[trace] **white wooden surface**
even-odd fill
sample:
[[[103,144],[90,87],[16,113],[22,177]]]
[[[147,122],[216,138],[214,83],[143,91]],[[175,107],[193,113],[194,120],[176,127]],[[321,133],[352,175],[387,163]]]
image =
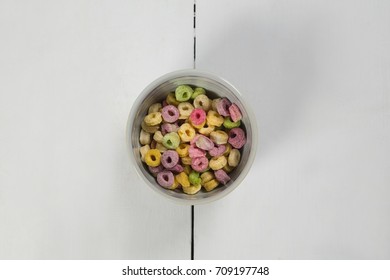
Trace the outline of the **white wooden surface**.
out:
[[[208,205],[196,207],[195,233],[195,259],[390,259],[390,35],[390,1],[311,1],[307,0],[285,1],[218,0],[214,1],[197,0],[197,68],[214,72],[226,78],[239,88],[252,105],[257,117],[260,134],[259,151],[251,172],[239,188],[222,200]]]
[[[193,1],[172,0],[158,1],[146,0],[118,1],[107,0],[93,1],[10,1],[0,0],[0,259],[190,259],[190,208],[176,205],[159,197],[142,184],[130,166],[125,145],[125,125],[132,103],[144,87],[154,79],[168,72],[183,68],[193,68]]]

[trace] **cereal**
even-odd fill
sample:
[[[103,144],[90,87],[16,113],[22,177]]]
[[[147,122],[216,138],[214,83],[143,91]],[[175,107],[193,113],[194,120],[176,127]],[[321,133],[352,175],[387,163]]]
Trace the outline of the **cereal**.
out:
[[[177,154],[178,152],[179,157],[185,157],[189,155],[189,149],[190,145],[183,143],[181,143],[176,149]]]
[[[191,185],[188,187],[184,187],[183,185],[183,192],[187,193],[185,194],[189,194],[191,195],[195,194],[200,191],[200,190],[202,186],[200,184],[198,185]]]
[[[205,183],[203,184],[205,185],[203,185],[206,190],[207,191],[209,191],[207,192],[211,191],[216,188],[219,184],[219,182],[215,179],[213,179]]]
[[[243,146],[246,142],[245,132],[240,128],[234,128],[229,131],[229,137],[228,141],[234,148],[239,149],[243,147]]]
[[[224,97],[211,100],[207,94],[205,89],[198,87],[194,89],[188,85],[180,85],[172,92],[168,93],[166,99],[161,102],[152,104],[148,109],[147,113],[142,122],[139,137],[141,161],[145,162],[145,166],[152,176],[156,177],[157,183],[162,187],[177,192],[183,192],[190,195],[198,193],[204,187],[203,191],[212,191],[220,185],[226,185],[231,179],[228,174],[239,165],[241,156],[241,149],[246,142],[245,132],[241,127],[242,112],[236,103],[231,103],[229,99]]]
[[[163,139],[163,137],[162,132],[158,130],[158,131],[155,132],[153,136],[153,140],[154,140],[158,143],[162,143]]]
[[[229,107],[229,113],[232,120],[234,122],[240,121],[242,117],[242,114],[238,106],[234,103]]]
[[[156,166],[160,165],[161,155],[160,151],[156,149],[151,149],[147,151],[145,155],[145,163],[149,166],[154,167],[158,167]]]
[[[186,101],[190,99],[193,93],[193,89],[190,86],[186,85],[181,85],[176,88],[175,93],[176,100],[182,102]]]
[[[185,123],[181,125],[178,130],[178,133],[180,137],[183,142],[189,142],[194,138],[196,133],[194,128],[188,123]]]
[[[222,116],[226,117],[230,115],[229,110],[229,106],[230,108],[231,102],[226,98],[221,98],[216,104],[216,108],[218,113]]]
[[[201,180],[200,175],[198,172],[194,171],[192,171],[189,175],[189,180],[192,185],[197,185],[201,184]]]
[[[200,94],[194,99],[193,103],[195,108],[201,108],[205,111],[209,111],[209,110],[211,107],[211,102],[209,98],[204,94]]]
[[[232,149],[228,157],[228,162],[229,166],[234,167],[235,167],[239,164],[241,156],[240,151],[236,149]]]
[[[192,125],[196,125],[198,126],[205,123],[206,119],[206,114],[204,110],[200,108],[195,108],[191,113],[189,117],[189,121],[190,121]]]
[[[150,146],[149,145],[145,145],[140,147],[141,161],[144,162],[145,162],[145,157],[146,153],[150,150]]]
[[[174,176],[172,172],[167,170],[166,170],[159,172],[157,175],[157,181],[160,186],[167,188],[171,187],[174,183]]]
[[[164,121],[169,123],[173,123],[179,119],[179,109],[172,105],[168,105],[164,107],[163,106],[161,113],[162,117]]]
[[[179,135],[175,132],[171,132],[166,134],[165,134],[163,138],[163,142],[162,142],[164,146],[168,149],[173,149],[173,150],[177,148],[178,147],[180,143],[180,139]]]
[[[194,99],[199,95],[204,94],[205,96],[206,92],[204,88],[196,87],[198,88],[195,88],[193,93],[191,97],[193,99]]]
[[[155,126],[161,123],[162,121],[162,116],[160,112],[155,112],[148,114],[144,119],[145,124],[148,126]]]
[[[228,181],[230,181],[231,178],[228,176],[226,172],[221,169],[217,170],[214,173],[216,180],[224,185],[226,185]]]
[[[221,130],[217,130],[219,131],[214,131],[210,133],[210,139],[216,144],[220,144],[218,145],[225,144],[229,141],[228,140],[229,137],[227,133]]]
[[[173,93],[169,93],[167,96],[166,100],[165,100],[167,104],[167,105],[171,105],[178,106],[179,102],[180,103],[177,99],[176,101],[175,94]]]
[[[205,157],[198,157],[196,158],[192,158],[191,166],[193,170],[198,171],[196,172],[201,172],[205,171],[208,167],[209,163],[208,159]]]
[[[180,172],[182,173],[177,174],[175,177],[179,184],[183,187],[190,187],[189,177],[188,176],[185,172]]]
[[[192,104],[188,102],[183,102],[178,105],[179,115],[179,119],[187,119],[190,115],[192,111],[194,108]]]
[[[150,144],[151,142],[151,135],[152,134],[148,133],[142,129],[141,128],[140,137],[140,144],[145,145]]]
[[[160,103],[155,103],[151,105],[148,110],[148,114],[155,112],[159,112],[161,110],[162,106],[162,104]]]
[[[230,129],[237,127],[239,127],[241,125],[241,121],[239,120],[235,122],[232,121],[230,117],[226,117],[224,120],[223,125],[225,128]]]
[[[226,157],[222,156],[218,156],[220,157],[214,157],[210,160],[209,165],[211,169],[216,170],[221,169],[227,164],[227,160]]]
[[[161,157],[161,164],[167,169],[172,168],[179,163],[179,156],[177,152],[173,150],[168,150],[164,152]]]

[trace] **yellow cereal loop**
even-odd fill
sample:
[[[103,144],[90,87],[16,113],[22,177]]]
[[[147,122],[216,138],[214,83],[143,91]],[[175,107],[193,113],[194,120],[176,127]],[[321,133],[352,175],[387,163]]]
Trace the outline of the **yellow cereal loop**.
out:
[[[192,140],[196,133],[194,128],[188,123],[185,123],[181,125],[178,130],[178,133],[180,137],[183,142],[189,142]]]
[[[146,153],[150,150],[150,146],[149,145],[145,145],[140,147],[141,161],[143,162],[145,161],[145,157]]]
[[[205,190],[209,192],[210,191],[211,191],[216,188],[219,184],[219,182],[215,179],[213,179],[209,181],[204,184],[203,186],[205,189]]]
[[[241,156],[240,151],[236,149],[232,149],[228,157],[228,162],[229,166],[234,167],[236,167],[240,161]]]
[[[182,186],[183,191],[184,193],[192,195],[195,194],[200,191],[201,187],[201,184],[197,184],[199,185],[191,185],[188,187],[186,187]]]
[[[157,141],[155,149],[159,150],[161,154],[162,153],[164,152],[168,149],[161,143],[158,143]]]
[[[188,102],[182,102],[178,105],[179,115],[179,119],[187,119],[190,115],[194,108],[192,104]]]
[[[197,129],[199,129],[203,128],[206,123],[206,121],[202,122],[201,124],[197,125],[192,124],[193,127]]]
[[[185,172],[180,172],[182,173],[177,174],[175,177],[177,181],[183,188],[186,187],[190,187],[190,184],[188,176]]]
[[[191,159],[188,155],[187,157],[183,157],[182,156],[181,161],[183,165],[191,165],[192,161],[192,157]]]
[[[156,131],[153,136],[153,139],[158,143],[162,143],[163,139],[163,135],[162,135],[161,131]]]
[[[200,134],[202,134],[206,136],[209,136],[211,132],[212,132],[216,129],[215,128],[214,126],[207,125],[206,123],[206,125],[198,130]]]
[[[178,106],[180,103],[180,102],[176,100],[175,95],[175,93],[169,93],[166,99],[166,102],[170,105]]]
[[[147,132],[142,129],[141,128],[140,137],[140,144],[145,145],[150,144],[151,140],[151,134]]]
[[[211,106],[211,102],[209,98],[204,94],[201,94],[196,97],[193,102],[195,108],[201,108],[206,112],[210,110]]]
[[[219,144],[226,144],[228,140],[228,134],[225,132],[221,130],[217,130],[219,131],[214,131],[210,133],[210,138],[214,143]]]
[[[148,114],[155,112],[160,112],[160,111],[162,108],[162,104],[160,103],[155,103],[151,105],[148,110]]]
[[[160,112],[153,112],[144,117],[144,121],[147,126],[155,126],[161,123],[162,121],[162,116]]]
[[[190,165],[184,165],[183,168],[184,168],[184,172],[188,175],[191,173],[192,169]]]
[[[220,157],[214,157],[209,161],[209,165],[211,169],[216,170],[222,169],[227,163],[227,161],[226,157],[222,156],[218,156]]]
[[[234,168],[235,167],[232,167],[227,164],[222,168],[226,173],[230,173]]]
[[[178,188],[180,185],[178,181],[177,182],[176,178],[174,178],[174,183],[167,189],[171,189],[172,190]]]
[[[224,153],[223,154],[224,156],[228,156],[229,155],[232,148],[232,146],[228,143],[226,144],[225,145],[226,149]]]
[[[156,166],[160,165],[161,155],[160,151],[156,149],[152,149],[148,150],[145,156],[145,163],[149,166],[154,167],[158,167]]]
[[[215,111],[213,110],[209,110],[211,111],[208,111],[206,119],[209,126],[216,126],[218,127],[222,125],[224,121],[224,118]]]
[[[217,111],[217,107],[216,104],[222,99],[220,98],[215,98],[217,99],[213,99],[211,105],[213,111]]]
[[[142,129],[147,132],[150,133],[154,133],[159,130],[159,126],[158,125],[154,126],[150,126],[146,125],[147,124],[143,121],[141,124]]]
[[[177,149],[176,147],[176,152],[178,153],[179,157],[187,157],[189,154],[189,149],[190,145],[183,143],[181,143],[178,147]]]
[[[214,175],[212,171],[207,171],[203,173],[200,176],[201,180],[201,184],[203,185],[207,182],[208,182],[216,177]]]

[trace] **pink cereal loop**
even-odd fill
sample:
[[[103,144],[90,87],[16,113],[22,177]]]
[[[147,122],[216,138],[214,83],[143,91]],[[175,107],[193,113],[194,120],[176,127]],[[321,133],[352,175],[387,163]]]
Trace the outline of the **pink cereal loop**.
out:
[[[200,125],[206,121],[206,114],[204,110],[200,108],[195,108],[191,113],[189,118],[191,123],[194,125]]]

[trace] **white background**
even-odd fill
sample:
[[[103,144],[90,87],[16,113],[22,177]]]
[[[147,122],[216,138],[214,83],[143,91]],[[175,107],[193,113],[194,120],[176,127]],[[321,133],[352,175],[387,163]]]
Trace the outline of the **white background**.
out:
[[[270,1],[216,1],[197,0],[196,51],[196,67],[219,75],[232,82],[252,105],[257,117],[260,136],[257,157],[249,174],[239,188],[222,200],[195,208],[195,259],[390,259],[390,1]],[[190,208],[173,204],[148,189],[134,173],[127,158],[124,131],[131,105],[143,88],[154,79],[168,72],[193,66],[193,1],[166,0],[162,1],[0,1],[0,259],[187,259],[191,256]]]

